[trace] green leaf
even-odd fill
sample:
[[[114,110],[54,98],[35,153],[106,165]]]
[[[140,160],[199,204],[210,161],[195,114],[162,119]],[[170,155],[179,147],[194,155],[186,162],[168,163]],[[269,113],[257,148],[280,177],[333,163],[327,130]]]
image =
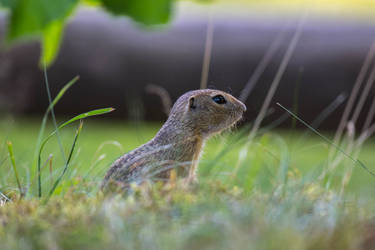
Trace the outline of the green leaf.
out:
[[[38,161],[39,157],[38,154],[39,150],[38,150],[41,144],[42,140],[42,136],[43,136],[48,117],[48,116],[50,112],[63,96],[66,92],[72,85],[76,83],[80,76],[76,76],[63,87],[59,92],[47,109],[43,117],[42,123],[40,129],[37,141],[35,154],[34,157],[33,169],[35,169],[35,166],[38,166],[37,172],[38,176],[38,189],[39,195],[41,192],[41,187],[40,168],[40,164]]]
[[[52,109],[59,101],[70,87],[78,81],[79,77],[78,75],[71,80],[61,89],[52,102],[49,106],[46,112],[47,115]]]
[[[40,173],[41,167],[41,155],[45,145],[57,132],[57,131],[74,122],[75,121],[87,118],[87,117],[100,115],[108,113],[114,111],[114,108],[104,108],[102,109],[98,109],[81,114],[74,117],[61,125],[54,131],[46,137],[40,145],[38,153],[38,161],[37,165],[38,167],[38,180],[39,178],[38,185],[38,196],[40,197],[42,196],[41,187],[41,180],[40,182],[41,176],[41,171]]]
[[[43,32],[42,39],[42,55],[40,59],[40,65],[41,67],[44,63],[48,65],[53,62],[58,53],[59,47],[63,32],[64,27],[64,23],[62,21],[58,20],[53,22],[49,25],[47,27]]]
[[[23,196],[23,193],[21,184],[18,173],[15,161],[15,159],[13,151],[13,146],[11,142],[9,141],[7,142],[9,155],[10,159],[13,169],[17,183],[21,197]]]
[[[99,6],[101,4],[100,1],[101,0],[81,0],[82,3],[90,6]]]
[[[39,150],[39,157],[41,152],[44,146],[51,137],[56,134],[56,131],[59,130],[72,123],[75,121],[87,118],[87,117],[100,115],[112,112],[113,110],[114,112],[114,108],[102,108],[104,109],[99,109],[95,110],[85,113],[78,115],[69,120],[58,127],[58,129],[51,133],[42,143]]]
[[[53,0],[55,1],[47,0],[18,0],[15,5],[11,10],[11,14],[10,27],[8,34],[8,39],[16,39],[27,35],[31,35],[40,34],[53,22],[58,20],[62,21],[70,14],[74,7],[78,4],[78,0]]]
[[[93,110],[89,112],[78,115],[66,122],[59,126],[59,130],[60,129],[75,121],[83,119],[91,116],[95,116],[104,114],[109,113],[115,110],[114,108],[102,108],[104,109],[99,109]]]
[[[173,0],[80,0],[0,0],[0,7],[9,8],[10,18],[8,25],[7,42],[13,42],[14,40],[34,38],[40,39],[42,43],[42,55],[40,61],[40,65],[50,65],[53,61],[58,53],[59,47],[66,21],[74,9],[80,2],[89,5],[101,5],[112,14],[119,15],[127,15],[136,21],[145,25],[164,24],[168,22],[171,16]]]
[[[8,8],[12,8],[17,4],[18,0],[0,0],[0,7]]]
[[[61,181],[63,177],[67,170],[71,160],[78,138],[82,130],[83,124],[83,120],[80,120],[80,124],[76,132],[72,146],[70,150],[69,156],[67,161],[64,167],[62,172],[58,178],[53,185],[48,195],[47,201],[49,199],[54,192]]]
[[[136,21],[146,25],[159,24],[164,24],[168,22],[171,16],[172,4],[173,0],[126,0],[128,1],[120,0],[101,0],[104,7],[110,12],[116,15],[126,15],[132,18]]]
[[[55,57],[59,47],[59,43],[61,38],[66,18],[70,15],[74,8],[78,4],[79,0],[22,0],[12,1],[10,0],[4,1],[3,5],[10,8],[10,19],[7,37],[8,42],[18,39],[23,39],[33,37],[40,38],[43,43],[43,50],[41,60],[41,62],[45,62],[47,65],[51,63]]]

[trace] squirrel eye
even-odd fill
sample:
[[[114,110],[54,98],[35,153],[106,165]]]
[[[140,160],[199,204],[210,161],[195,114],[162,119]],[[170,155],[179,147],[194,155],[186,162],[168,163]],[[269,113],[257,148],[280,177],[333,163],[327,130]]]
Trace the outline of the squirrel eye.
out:
[[[212,100],[215,102],[219,104],[225,104],[227,102],[225,98],[221,95],[217,95],[213,97],[212,96]]]

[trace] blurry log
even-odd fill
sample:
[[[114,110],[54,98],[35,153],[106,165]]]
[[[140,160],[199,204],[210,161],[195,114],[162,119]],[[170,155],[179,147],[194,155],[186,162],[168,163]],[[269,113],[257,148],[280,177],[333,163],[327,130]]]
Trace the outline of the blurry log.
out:
[[[80,80],[66,95],[56,108],[58,113],[63,114],[83,112],[97,107],[112,106],[118,110],[111,115],[125,118],[130,116],[128,110],[137,107],[140,115],[139,119],[156,120],[166,119],[160,99],[154,95],[147,95],[144,88],[149,84],[155,84],[167,89],[173,100],[188,90],[199,88],[201,74],[207,17],[196,17],[193,12],[180,12],[169,26],[158,29],[147,30],[140,28],[126,18],[115,18],[101,11],[92,9],[81,9],[67,27],[59,55],[56,62],[48,71],[52,94],[56,94],[59,89],[76,75],[80,75]],[[375,39],[375,24],[351,20],[310,19],[306,24],[299,43],[275,96],[273,103],[279,102],[288,108],[293,105],[294,100],[298,100],[298,112],[302,118],[311,121],[333,100],[343,91],[350,92],[365,56]],[[286,26],[287,35],[280,49],[246,102],[248,107],[247,120],[253,119],[259,109],[296,25],[286,25],[291,21],[280,18],[263,18],[259,17],[237,18],[233,16],[219,16],[214,19],[214,32],[212,58],[208,80],[208,87],[229,91],[237,97],[262,57],[280,30]],[[39,47],[36,43],[28,43],[0,53],[0,105],[25,113],[39,113],[44,111],[48,104],[43,82],[43,75],[37,66]],[[343,109],[333,114],[325,125],[329,127],[335,127]],[[4,37],[4,17],[1,17],[1,36]],[[369,95],[374,97],[374,87]],[[275,118],[281,113],[275,112]]]

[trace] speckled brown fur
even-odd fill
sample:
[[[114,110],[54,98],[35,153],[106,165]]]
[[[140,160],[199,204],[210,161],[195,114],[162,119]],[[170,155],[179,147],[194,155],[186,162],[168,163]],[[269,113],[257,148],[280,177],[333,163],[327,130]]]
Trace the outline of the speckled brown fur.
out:
[[[187,182],[196,181],[196,171],[199,159],[206,140],[214,134],[219,133],[223,130],[232,126],[241,118],[243,113],[246,109],[245,105],[229,94],[218,90],[205,89],[187,92],[178,99],[174,105],[166,122],[152,140],[117,159],[109,169],[104,179],[102,186],[106,186],[109,181],[113,181],[128,184],[132,182],[139,183],[150,177],[156,177],[162,179],[168,179],[171,169],[175,168],[179,177],[187,177]],[[213,96],[222,95],[227,102],[223,104],[219,104],[214,101]]]

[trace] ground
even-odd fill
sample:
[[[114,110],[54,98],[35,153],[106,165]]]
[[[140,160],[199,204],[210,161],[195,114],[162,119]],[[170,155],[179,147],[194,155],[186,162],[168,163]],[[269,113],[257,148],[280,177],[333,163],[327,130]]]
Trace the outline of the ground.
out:
[[[48,193],[64,167],[58,141],[54,139],[47,144],[42,154],[42,198],[38,199],[37,182],[33,162],[40,123],[40,118],[7,118],[0,121],[0,174],[0,191],[13,201],[0,204],[0,239],[3,249],[209,249],[371,249],[374,243],[375,223],[372,218],[375,206],[373,199],[375,179],[358,165],[346,157],[330,172],[323,177],[322,173],[333,163],[329,159],[330,145],[311,133],[305,135],[306,131],[286,130],[267,131],[255,138],[251,144],[246,144],[247,133],[246,128],[240,128],[213,138],[208,143],[199,168],[199,183],[187,188],[178,182],[173,185],[164,186],[159,183],[147,183],[140,187],[135,187],[130,194],[116,193],[104,194],[98,190],[98,186],[110,164],[117,157],[150,139],[162,124],[155,123],[127,123],[102,119],[93,119],[85,121],[70,164],[66,173],[51,197],[47,199]],[[22,187],[31,186],[25,197],[20,198],[13,168],[7,156],[6,140],[12,141],[16,165]],[[369,169],[375,171],[375,141],[370,140],[363,146],[359,158]],[[72,144],[77,123],[61,130],[61,144],[67,156]],[[48,124],[47,131],[52,131],[52,125]],[[52,153],[52,160],[44,164]]]

